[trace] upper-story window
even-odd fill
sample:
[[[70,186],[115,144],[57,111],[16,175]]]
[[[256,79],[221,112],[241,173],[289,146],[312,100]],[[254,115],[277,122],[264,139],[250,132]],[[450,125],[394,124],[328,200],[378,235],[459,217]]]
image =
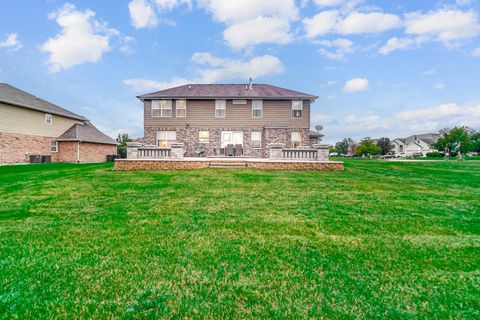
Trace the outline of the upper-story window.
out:
[[[252,100],[252,117],[255,118],[262,118],[263,114],[263,100]]]
[[[226,117],[226,100],[215,100],[215,117],[218,118],[222,118]]]
[[[172,117],[172,100],[152,100],[152,102],[151,113],[152,117]]]
[[[297,118],[298,118],[302,117],[303,111],[303,101],[301,100],[293,100],[292,103],[292,117]]]
[[[46,115],[45,113],[45,124],[50,125],[54,124],[53,123],[53,117],[52,115],[47,113]]]
[[[186,100],[184,99],[178,99],[180,100],[176,100],[176,117],[179,118],[185,118],[186,116]]]

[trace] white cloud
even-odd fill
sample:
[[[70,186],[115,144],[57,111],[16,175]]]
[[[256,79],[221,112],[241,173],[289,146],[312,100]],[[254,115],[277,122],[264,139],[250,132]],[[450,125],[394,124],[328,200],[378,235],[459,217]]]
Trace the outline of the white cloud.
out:
[[[432,40],[439,41],[449,45],[453,42],[472,38],[480,34],[480,24],[479,26],[477,15],[475,11],[465,11],[440,9],[442,10],[434,11],[424,14],[418,13],[411,13],[406,15],[406,34],[417,36],[422,36],[427,37]]]
[[[364,91],[368,90],[369,86],[369,82],[368,79],[364,78],[356,78],[349,80],[345,83],[344,88],[343,87],[344,92],[352,93],[357,92]]]
[[[351,34],[374,33],[380,33],[389,30],[398,28],[402,26],[402,20],[397,16],[392,14],[377,12],[365,13],[357,12],[353,12],[344,19],[340,21],[337,27],[337,31],[341,34]]]
[[[480,57],[480,47],[477,48],[472,51],[472,56],[475,57]]]
[[[337,6],[342,4],[347,0],[314,0],[315,3],[320,6]]]
[[[246,79],[250,77],[255,78],[280,74],[284,72],[284,68],[280,60],[276,57],[270,55],[266,55],[255,57],[249,60],[242,60],[224,59],[216,57],[208,53],[195,53],[192,57],[192,61],[205,66],[205,67],[198,69],[200,76],[200,81],[206,83],[217,82],[221,80],[241,78]]]
[[[192,0],[155,0],[155,2],[157,6],[160,10],[171,10],[177,7],[182,5],[186,5],[190,11],[192,4]]]
[[[426,76],[435,75],[437,73],[436,69],[428,69],[430,70],[424,70],[426,71],[422,72],[422,75]]]
[[[284,44],[290,42],[293,38],[290,32],[290,24],[288,20],[281,18],[260,16],[253,19],[240,22],[232,25],[223,32],[224,38],[231,47],[235,49],[239,49],[263,43],[273,43]]]
[[[133,91],[141,93],[157,91],[169,88],[183,85],[192,82],[188,80],[181,78],[176,78],[176,77],[166,82],[162,82],[151,80],[138,78],[134,79],[127,79],[123,81],[124,84],[130,87]]]
[[[402,38],[394,37],[389,39],[385,45],[379,49],[379,53],[386,55],[396,50],[406,50],[415,48],[425,41],[423,38],[419,37],[413,39],[409,38]]]
[[[158,81],[145,79],[141,78],[129,79],[124,80],[123,83],[131,88],[136,92],[142,92],[155,91],[167,88],[178,86],[189,83],[214,83],[222,80],[237,79],[248,79],[249,77],[258,78],[280,74],[285,70],[280,60],[276,57],[269,55],[255,57],[249,60],[239,60],[219,58],[210,53],[202,52],[198,52],[193,54],[191,58],[192,62],[198,66],[197,70],[198,76],[192,79],[178,78],[173,78],[168,81]]]
[[[354,43],[347,39],[337,39],[332,41],[328,40],[319,41],[318,43],[324,47],[319,49],[319,53],[326,57],[330,59],[339,60],[343,59],[346,55],[354,52]]]
[[[113,37],[119,39],[121,47],[121,51],[127,52],[130,44],[134,39],[130,37],[123,36],[119,31],[113,28],[109,28],[105,22],[98,21],[94,19],[95,14],[92,10],[78,11],[74,5],[66,3],[63,7],[49,15],[49,19],[55,20],[59,24],[62,29],[55,37],[49,38],[46,42],[41,45],[41,51],[49,54],[48,63],[52,72],[57,72],[63,69],[67,69],[73,66],[87,62],[95,63],[99,61],[104,53],[111,50],[110,41]]]
[[[145,0],[132,0],[128,5],[131,20],[132,24],[136,29],[150,27],[155,27],[158,23],[156,14],[154,8],[152,4]]]
[[[225,23],[227,27],[223,33],[224,39],[230,46],[236,49],[246,48],[263,43],[274,43],[283,44],[289,42],[293,39],[290,29],[291,27],[290,23],[298,18],[298,9],[295,4],[295,0],[279,0],[275,1],[267,0],[198,0],[198,5],[212,14],[215,20]]]
[[[6,37],[4,41],[0,41],[0,48],[8,48],[14,51],[16,51],[22,48],[24,46],[23,45],[18,39],[18,34],[16,33],[8,33],[10,34],[6,34]]]
[[[328,11],[323,11],[311,18],[307,18],[303,19],[303,24],[305,29],[307,33],[306,36],[312,38],[330,33],[335,27],[337,23],[337,19],[339,14],[337,10],[326,10]]]

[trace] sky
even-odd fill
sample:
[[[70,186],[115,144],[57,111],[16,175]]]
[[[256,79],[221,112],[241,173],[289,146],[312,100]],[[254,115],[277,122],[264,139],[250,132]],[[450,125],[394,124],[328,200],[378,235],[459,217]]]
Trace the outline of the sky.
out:
[[[359,140],[365,137],[399,137],[437,131],[442,128],[464,125],[480,129],[480,0],[397,1],[345,0],[152,0],[81,1],[33,0],[14,1],[0,0],[0,82],[8,83],[89,118],[97,127],[113,137],[124,131],[137,138],[143,135],[143,107],[135,96],[187,83],[246,83],[251,76],[255,83],[267,83],[319,96],[312,106],[312,128],[319,124],[324,125],[325,143],[333,143],[345,137]]]

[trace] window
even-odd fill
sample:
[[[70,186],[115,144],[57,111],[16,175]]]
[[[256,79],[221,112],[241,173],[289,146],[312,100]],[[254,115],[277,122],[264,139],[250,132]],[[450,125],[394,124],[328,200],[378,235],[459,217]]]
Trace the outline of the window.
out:
[[[170,144],[176,143],[176,131],[157,131],[157,145],[160,147],[169,147],[172,145]]]
[[[186,116],[186,100],[184,99],[180,99],[182,100],[176,100],[176,117],[179,118],[185,118]]]
[[[302,143],[302,136],[301,132],[293,132],[292,131],[291,136],[292,147],[295,148],[301,147]]]
[[[263,110],[263,100],[252,100],[252,117],[255,118],[262,118]]]
[[[200,131],[199,134],[199,141],[202,143],[209,143],[209,131]]]
[[[222,118],[226,117],[226,100],[215,100],[215,117],[218,118]]]
[[[297,117],[302,117],[303,109],[303,101],[301,100],[293,100],[292,103],[292,117],[299,118]]]
[[[152,109],[151,107],[152,112],[151,113],[152,117],[171,117],[172,115],[172,100],[152,100]]]
[[[57,141],[53,140],[55,141],[51,141],[51,147],[50,145],[51,151],[52,152],[57,152],[58,150],[58,141]]]
[[[235,105],[245,105],[247,104],[247,100],[234,100],[231,102]]]
[[[251,132],[251,147],[254,148],[261,148],[262,133],[260,132]]]
[[[50,125],[54,124],[53,123],[53,116],[50,114],[45,114],[45,124]]]

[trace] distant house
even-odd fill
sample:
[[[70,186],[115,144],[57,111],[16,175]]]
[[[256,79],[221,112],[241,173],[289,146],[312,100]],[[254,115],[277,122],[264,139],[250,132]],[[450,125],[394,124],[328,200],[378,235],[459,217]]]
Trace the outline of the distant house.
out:
[[[427,153],[432,152],[437,150],[431,146],[437,142],[440,136],[439,134],[427,133],[429,134],[425,134],[413,135],[406,138],[398,138],[392,141],[394,156],[411,156],[417,154],[422,154],[422,156],[426,156]]]
[[[88,119],[5,83],[0,83],[0,163],[28,163],[31,156],[45,156],[55,162],[101,162],[106,161],[106,155],[115,154],[117,142],[101,132],[90,123]]]
[[[318,143],[321,137],[319,133],[310,131],[310,105],[317,97],[313,95],[265,84],[251,84],[189,84],[139,96],[144,106],[144,137],[138,141],[147,145],[168,148],[173,144],[182,143],[185,147],[187,157],[197,156],[199,148],[203,148],[205,156],[218,156],[231,155],[251,157],[266,157],[268,145],[275,143],[287,148],[308,148]]]

